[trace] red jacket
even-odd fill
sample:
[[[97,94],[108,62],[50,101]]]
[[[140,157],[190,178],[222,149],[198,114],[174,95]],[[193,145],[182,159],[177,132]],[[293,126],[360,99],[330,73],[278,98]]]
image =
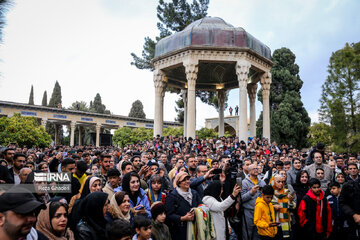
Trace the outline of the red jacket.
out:
[[[320,195],[321,196],[317,197],[311,192],[310,188],[306,195],[307,196],[311,199],[310,201],[316,201],[316,212],[315,217],[316,215],[315,224],[315,228],[314,230],[318,233],[323,233],[324,231],[324,227],[326,228],[326,232],[328,236],[332,231],[332,226],[331,209],[329,204],[326,198],[324,200],[324,193],[321,189]],[[307,219],[307,215],[312,212],[312,214],[315,210],[315,209],[309,209],[312,207],[308,206],[307,206],[305,197],[301,201],[298,209],[298,213],[300,221],[300,226],[302,227],[309,228],[313,228],[313,226],[306,226],[306,223],[311,222],[315,219]],[[322,216],[325,212],[327,216]],[[325,217],[327,219],[322,219]],[[325,227],[324,223],[326,223]],[[325,208],[327,209],[322,209]]]

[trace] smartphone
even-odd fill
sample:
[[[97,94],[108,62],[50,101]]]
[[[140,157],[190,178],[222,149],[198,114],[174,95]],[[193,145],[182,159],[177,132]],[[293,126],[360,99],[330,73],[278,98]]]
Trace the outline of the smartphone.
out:
[[[215,169],[211,172],[214,174],[221,174],[222,173],[222,169],[218,168]]]
[[[137,206],[139,207],[135,208],[135,210],[139,210],[144,208],[144,206]]]
[[[190,213],[193,213],[194,211],[193,207],[190,211]]]
[[[241,187],[242,185],[242,179],[243,178],[240,177],[236,178],[236,181],[237,185]]]

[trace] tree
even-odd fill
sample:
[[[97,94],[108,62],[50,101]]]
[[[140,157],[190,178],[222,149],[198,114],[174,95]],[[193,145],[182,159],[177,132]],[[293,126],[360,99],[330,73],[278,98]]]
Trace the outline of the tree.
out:
[[[177,117],[175,118],[175,122],[176,121],[180,123],[184,123],[184,102],[182,97],[180,98],[179,99],[175,101],[176,107],[175,105],[175,110],[177,113]]]
[[[62,101],[61,88],[58,82],[59,81],[56,81],[48,106],[51,107],[57,107],[62,104]]]
[[[110,111],[105,109],[107,108],[106,107],[103,103],[102,105],[102,100],[100,95],[101,94],[97,93],[93,101],[90,102],[90,112],[100,113],[105,114],[110,114]]]
[[[31,85],[31,89],[30,93],[29,100],[28,104],[30,105],[34,105],[34,94],[33,85]]]
[[[11,142],[15,142],[21,147],[27,146],[28,147],[48,147],[52,141],[50,136],[41,125],[38,124],[36,118],[32,117],[22,117],[19,113],[15,113],[11,118],[4,117],[0,118],[0,145],[6,146]]]
[[[328,72],[329,74],[322,86],[322,93],[320,101],[321,105],[319,110],[320,120],[321,121],[330,125],[331,127],[331,137],[334,143],[334,148],[344,151],[350,151],[354,152],[360,150],[360,94],[360,42],[350,44],[346,43],[345,47],[333,53],[329,61]]]
[[[0,42],[2,42],[2,30],[5,25],[6,21],[5,20],[5,15],[9,8],[9,1],[7,0],[0,0]]]
[[[330,135],[331,130],[331,126],[328,125],[324,123],[315,123],[310,126],[309,129],[309,134],[310,136],[309,141],[311,145],[311,146],[315,146],[316,144],[320,142],[325,144],[325,146],[330,147],[332,143],[331,134]]]
[[[77,101],[73,102],[71,106],[67,109],[74,110],[87,112],[91,111],[90,110],[86,102],[84,101]]]
[[[62,101],[61,89],[60,85],[57,80],[56,82],[48,105],[50,107],[61,107]],[[50,123],[47,123],[46,127],[46,131],[51,135],[52,139],[55,139],[55,128],[54,124]],[[63,141],[63,129],[61,126],[58,130],[58,134],[59,140],[58,138],[59,143],[62,143]]]
[[[159,0],[159,3],[157,7],[157,16],[159,20],[157,27],[160,32],[158,37],[154,40],[149,37],[145,37],[145,42],[143,46],[142,56],[140,57],[134,53],[130,53],[134,60],[130,63],[139,69],[147,69],[152,71],[153,69],[151,62],[155,55],[155,47],[157,42],[163,38],[172,34],[183,30],[191,23],[207,16],[207,11],[209,3],[209,0],[193,0],[190,5],[186,0],[173,0],[167,3],[163,0]],[[216,93],[207,91],[196,91],[196,96],[200,98],[202,102],[213,106],[217,106],[217,99],[213,98]],[[168,86],[167,91],[179,93]],[[177,113],[181,115],[181,112]]]
[[[196,130],[196,134],[199,138],[200,139],[205,139],[209,138],[218,137],[218,133],[213,129],[205,128],[206,127],[199,129],[201,130]]]
[[[172,33],[182,31],[186,26],[192,22],[202,18],[206,16],[209,2],[209,0],[193,0],[193,4],[189,4],[186,0],[173,0],[167,3],[163,0],[159,0],[159,3],[157,7],[157,16],[159,20],[157,27],[161,34],[153,40],[149,37],[145,37],[145,42],[143,46],[142,57],[138,57],[135,53],[130,53],[134,61],[130,63],[140,69],[146,69],[153,70],[153,67],[151,63],[151,59],[153,59],[155,55],[155,46],[158,41],[163,38],[172,34]]]
[[[128,116],[131,117],[140,118],[145,119],[146,118],[146,114],[144,113],[143,106],[142,102],[139,100],[135,100],[137,101],[133,102],[131,109]]]
[[[44,91],[43,97],[42,100],[42,106],[47,106],[47,91]]]
[[[308,143],[307,139],[311,120],[309,117],[307,111],[302,104],[300,91],[304,82],[300,79],[299,72],[299,66],[295,63],[296,57],[294,53],[289,49],[285,48],[281,48],[274,51],[272,58],[274,63],[272,69],[271,68],[272,81],[270,88],[270,113],[271,139],[281,143],[292,145],[297,148],[307,147]],[[262,111],[257,124],[257,135],[262,136]],[[262,101],[262,93],[260,89],[258,93],[258,98],[261,103]]]

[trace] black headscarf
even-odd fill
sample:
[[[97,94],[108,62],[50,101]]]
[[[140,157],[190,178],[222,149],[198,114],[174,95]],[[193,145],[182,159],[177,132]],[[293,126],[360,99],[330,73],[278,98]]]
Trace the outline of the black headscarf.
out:
[[[138,178],[138,179],[140,183],[140,178],[138,174],[135,172],[130,172],[126,174],[125,174],[122,180],[122,190],[126,192],[129,196],[130,199],[133,203],[135,207],[137,203],[137,198],[140,194],[140,186],[138,191],[134,193],[131,192],[130,187],[130,181],[133,176]]]
[[[88,195],[82,200],[81,205],[81,211],[82,219],[89,224],[90,227],[93,228],[99,239],[107,239],[106,236],[106,221],[103,214],[103,208],[107,201],[108,195],[107,193],[101,192],[93,192]]]
[[[298,172],[296,176],[296,182],[293,186],[294,190],[296,193],[297,198],[299,202],[301,201],[304,196],[305,196],[309,189],[309,185],[307,184],[302,184],[300,181],[301,176],[304,172],[307,173],[308,179],[310,179],[310,177],[307,171],[306,170],[302,170]]]
[[[221,201],[220,196],[222,185],[220,181],[219,180],[215,180],[215,181],[210,182],[208,186],[205,188],[204,192],[204,196],[211,196],[218,200],[219,201]]]
[[[84,199],[86,196],[90,194],[90,179],[94,176],[88,176],[86,180],[83,188],[81,194],[80,199]]]

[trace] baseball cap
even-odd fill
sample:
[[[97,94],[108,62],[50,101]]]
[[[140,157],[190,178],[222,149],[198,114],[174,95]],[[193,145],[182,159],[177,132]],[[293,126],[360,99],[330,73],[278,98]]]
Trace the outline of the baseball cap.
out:
[[[29,191],[26,189],[18,186],[14,186],[6,192],[3,193],[0,197],[0,212],[5,212],[9,210],[19,214],[26,214],[32,212],[37,209],[44,209],[46,208],[45,204],[42,203],[36,200],[35,196]]]

